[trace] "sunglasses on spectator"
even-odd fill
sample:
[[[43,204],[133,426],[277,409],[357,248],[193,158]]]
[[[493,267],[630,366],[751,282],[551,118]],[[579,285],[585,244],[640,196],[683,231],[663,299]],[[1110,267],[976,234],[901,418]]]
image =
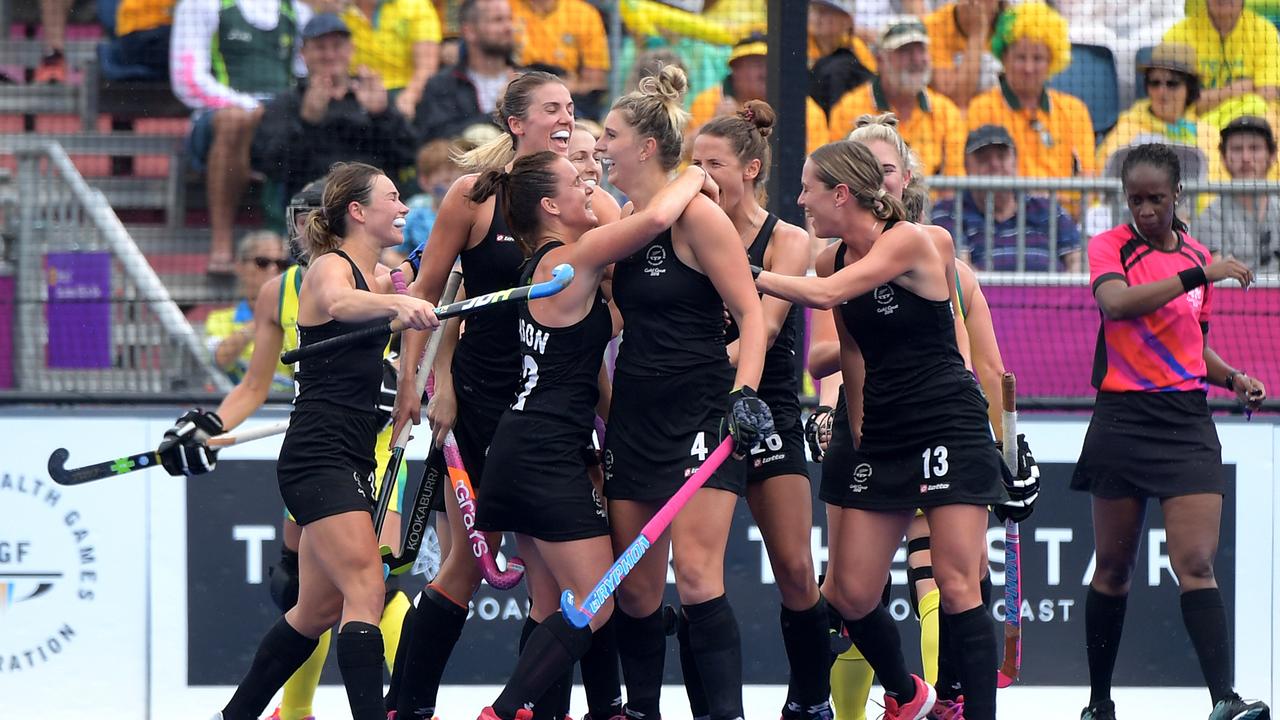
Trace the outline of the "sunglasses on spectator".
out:
[[[286,258],[278,259],[258,256],[251,258],[245,258],[244,262],[252,262],[260,270],[265,270],[273,266],[279,271],[283,272],[293,265],[293,260]]]
[[[1145,81],[1148,88],[1158,88],[1162,87],[1172,89],[1185,85],[1185,80],[1177,78],[1163,80],[1157,79],[1149,79]]]

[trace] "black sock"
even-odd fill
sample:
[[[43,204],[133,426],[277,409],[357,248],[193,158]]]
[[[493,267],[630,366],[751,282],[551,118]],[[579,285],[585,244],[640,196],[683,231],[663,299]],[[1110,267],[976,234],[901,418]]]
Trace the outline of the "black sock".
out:
[[[956,614],[942,614],[947,618],[952,635],[953,657],[965,695],[964,716],[969,720],[996,720],[997,643],[992,620],[984,605]]]
[[[956,701],[963,692],[960,678],[957,672],[957,665],[954,658],[955,644],[952,640],[953,627],[946,612],[938,613],[939,630],[938,669],[936,681],[936,689],[939,700],[945,700]]]
[[[853,643],[872,667],[888,695],[895,698],[900,705],[913,699],[915,692],[915,683],[906,668],[901,648],[901,641],[896,625],[884,606],[876,605],[872,612],[858,620],[845,619],[844,624]]]
[[[689,622],[682,611],[677,618],[677,635],[680,660],[683,680],[693,720],[707,720],[710,715],[709,706],[701,675],[698,670],[689,635]]]
[[[404,670],[406,649],[412,645],[417,613],[416,607],[411,603],[403,619],[400,639],[396,653],[388,690],[384,700],[384,708],[389,713],[397,709],[399,689]]]
[[[439,685],[447,662],[460,637],[467,614],[467,608],[459,606],[429,586],[420,593],[415,604],[417,617],[410,645],[401,641],[400,652],[406,655],[397,705],[398,717],[404,720],[434,717]]]
[[[265,634],[255,654],[250,668],[222,712],[224,720],[257,720],[274,695],[311,654],[316,648],[318,641],[299,634],[282,616]]]
[[[691,651],[701,679],[711,720],[731,720],[744,717],[742,694],[742,654],[739,627],[731,606],[724,594],[711,600],[691,605],[682,605],[682,612],[688,620]]]
[[[617,641],[613,617],[593,633],[591,646],[579,663],[589,713],[593,720],[607,720],[621,714],[623,704],[619,666]]]
[[[829,663],[825,662],[829,647],[828,613],[826,600],[820,595],[817,603],[808,610],[794,611],[782,606],[780,613],[780,622],[785,651],[788,657],[790,672],[786,704],[782,713],[784,717],[810,717],[816,715],[830,716],[829,702],[830,688]]]
[[[828,661],[829,669],[834,666],[836,659],[848,649],[850,645],[844,625],[844,621],[839,612],[828,602],[825,604],[827,611],[829,650]]]
[[[337,637],[337,660],[350,705],[353,720],[385,720],[386,712],[383,706],[382,688],[384,648],[382,636],[378,626],[366,622],[350,621],[343,625]]]
[[[1091,689],[1090,706],[1110,700],[1112,679],[1124,623],[1127,595],[1117,597],[1103,594],[1090,587],[1087,593],[1085,618],[1086,626],[1086,643]]]
[[[1199,660],[1203,674],[1214,704],[1233,696],[1232,681],[1232,659],[1230,638],[1224,605],[1218,587],[1183,592],[1180,599],[1183,620]]]
[[[620,663],[627,692],[626,714],[633,720],[642,720],[660,717],[660,698],[666,650],[666,638],[663,614],[661,608],[649,615],[639,618],[632,617],[615,608],[614,617]]]
[[[506,685],[491,707],[500,718],[513,719],[517,711],[535,703],[560,676],[586,653],[590,645],[591,633],[590,628],[575,628],[566,621],[561,613],[557,612],[538,625],[530,634],[527,642]]]

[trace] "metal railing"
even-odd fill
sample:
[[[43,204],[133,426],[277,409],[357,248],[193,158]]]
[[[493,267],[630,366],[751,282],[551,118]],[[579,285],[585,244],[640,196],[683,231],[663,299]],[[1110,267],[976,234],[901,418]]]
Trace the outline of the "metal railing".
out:
[[[995,230],[994,198],[997,193],[1013,192],[1015,199],[1017,272],[1026,271],[1027,203],[1032,196],[1046,197],[1049,203],[1049,222],[1046,231],[1049,257],[1058,258],[1059,231],[1056,219],[1060,207],[1075,207],[1073,219],[1081,233],[1083,251],[1092,232],[1126,222],[1129,216],[1120,180],[1116,178],[1044,178],[989,176],[939,176],[928,179],[928,186],[935,196],[935,206],[952,204],[956,237],[965,237],[964,198],[965,192],[974,194],[984,216],[984,266],[978,270],[992,270]],[[1191,225],[1194,236],[1201,196],[1255,195],[1268,197],[1271,202],[1280,202],[1280,181],[1188,181],[1183,183],[1183,192],[1179,202],[1179,215]],[[1087,269],[1087,257],[1083,257],[1080,268]],[[1280,228],[1276,228],[1275,237],[1280,243]]]
[[[145,395],[230,390],[231,382],[212,365],[207,348],[186,319],[101,192],[88,185],[59,143],[39,140],[18,149],[14,192],[0,204],[0,228],[17,240],[8,251],[16,270],[12,329],[13,393],[44,393],[49,400],[94,395]]]

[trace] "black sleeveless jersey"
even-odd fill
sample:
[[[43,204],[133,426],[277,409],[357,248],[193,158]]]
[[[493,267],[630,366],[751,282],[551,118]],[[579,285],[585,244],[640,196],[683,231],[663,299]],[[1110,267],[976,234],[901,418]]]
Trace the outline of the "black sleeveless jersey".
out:
[[[340,407],[345,410],[374,414],[378,405],[382,381],[383,355],[390,336],[389,332],[376,335],[358,342],[299,362],[295,375],[297,386],[295,406],[317,403]],[[304,348],[313,343],[370,326],[385,324],[385,319],[366,323],[348,323],[332,319],[320,325],[312,326],[298,325],[299,346]],[[350,264],[357,289],[368,291],[369,287],[354,262],[342,250],[334,250]]]
[[[586,317],[571,326],[549,327],[538,323],[532,316],[526,303],[519,303],[518,323],[522,360],[522,384],[511,409],[516,412],[555,417],[589,432],[592,427],[599,398],[598,379],[605,349],[612,336],[612,322],[607,300],[597,288],[594,302]],[[538,264],[548,251],[564,243],[548,242],[531,257],[521,281],[528,284]]]
[[[470,384],[492,387],[504,393],[514,387],[519,379],[520,349],[516,332],[517,310],[515,302],[495,305],[467,316],[465,330],[455,351],[453,372],[464,377]],[[462,251],[460,255],[466,293],[469,298],[518,286],[525,258],[500,211],[501,195],[495,197],[494,211],[487,233],[476,246]],[[511,402],[509,397],[500,398],[503,404]]]
[[[765,363],[757,391],[761,398],[770,404],[770,399],[776,397],[794,400],[799,391],[799,371],[796,352],[801,337],[802,309],[793,302],[773,343],[766,354]],[[747,249],[748,261],[753,265],[763,268],[765,253],[779,218],[770,212],[752,243]],[[739,330],[732,318],[726,332],[726,342],[731,342],[739,338]]]
[[[839,306],[839,315],[851,337],[857,342],[865,362],[864,405],[861,450],[872,454],[911,450],[933,442],[991,442],[985,404],[973,376],[966,368],[956,342],[952,307],[949,300],[934,301],[925,299],[894,283],[886,283]],[[847,248],[842,242],[835,255],[835,269],[842,269]]]
[[[638,376],[667,376],[714,364],[729,365],[725,348],[723,302],[709,278],[684,264],[676,255],[670,228],[654,238],[645,248],[615,265],[613,284],[614,299],[624,319],[624,332],[616,367],[616,372]]]

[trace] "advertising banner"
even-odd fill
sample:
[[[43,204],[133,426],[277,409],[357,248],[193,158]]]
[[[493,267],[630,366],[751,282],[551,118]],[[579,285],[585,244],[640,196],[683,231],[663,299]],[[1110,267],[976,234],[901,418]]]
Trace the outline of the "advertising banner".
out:
[[[111,277],[112,257],[110,253],[72,252],[68,253],[49,253],[45,256],[48,285],[48,300],[46,308],[48,329],[47,367],[63,369],[74,368],[105,368],[111,366]]]

